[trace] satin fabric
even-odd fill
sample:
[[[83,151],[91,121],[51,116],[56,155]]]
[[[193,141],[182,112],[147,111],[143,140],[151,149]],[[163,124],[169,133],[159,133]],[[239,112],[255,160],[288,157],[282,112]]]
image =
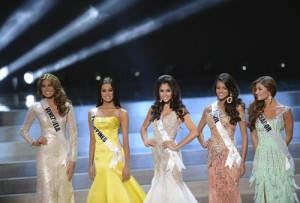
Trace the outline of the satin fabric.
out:
[[[122,182],[122,171],[124,166],[119,160],[115,169],[109,167],[113,154],[109,149],[103,142],[95,132],[96,144],[94,158],[94,162],[96,170],[96,176],[90,189],[88,195],[86,203],[142,203],[146,195],[145,193],[133,176],[132,175],[128,181]],[[120,120],[116,117],[96,117],[94,120],[94,125],[113,143],[119,148],[122,153],[123,158],[124,156],[124,152],[122,146],[119,141],[118,134],[120,127]]]

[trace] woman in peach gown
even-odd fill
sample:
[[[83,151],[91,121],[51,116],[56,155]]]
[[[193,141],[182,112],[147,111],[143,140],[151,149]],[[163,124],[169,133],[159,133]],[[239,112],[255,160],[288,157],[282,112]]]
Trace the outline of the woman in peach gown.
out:
[[[201,120],[198,125],[198,130],[200,134],[198,139],[203,148],[208,148],[208,176],[209,198],[209,203],[240,203],[241,201],[239,186],[239,179],[245,172],[245,161],[247,150],[247,146],[248,142],[247,137],[247,128],[245,118],[245,108],[244,104],[240,98],[238,98],[239,94],[238,86],[232,76],[226,73],[221,73],[216,79],[213,88],[214,92],[218,99],[217,101],[209,105],[204,109]],[[237,148],[234,135],[237,123],[239,125],[242,137],[242,148],[241,155]],[[208,125],[211,131],[211,136],[208,141],[205,141],[202,131],[206,124]]]

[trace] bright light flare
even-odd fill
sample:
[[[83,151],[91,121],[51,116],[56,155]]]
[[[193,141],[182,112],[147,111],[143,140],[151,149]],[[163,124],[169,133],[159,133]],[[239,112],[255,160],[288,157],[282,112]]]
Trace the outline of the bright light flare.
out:
[[[37,59],[59,47],[78,36],[86,32],[97,25],[104,22],[109,18],[115,15],[128,7],[133,4],[136,0],[127,1],[121,0],[108,0],[94,7],[91,7],[85,12],[80,16],[65,27],[44,41],[39,44],[22,56],[9,65],[9,74],[13,73],[29,63]],[[49,0],[43,0],[48,1]]]
[[[28,1],[10,16],[3,25],[0,30],[0,51],[4,49],[10,43],[27,29],[37,22],[50,10],[51,10],[57,1],[57,0],[32,0]]]
[[[34,77],[32,73],[29,72],[24,74],[24,79],[27,84],[29,84],[33,83],[34,79]]]
[[[29,95],[27,96],[26,97],[26,106],[29,107],[35,102],[35,97],[33,95]]]
[[[8,72],[8,68],[9,67],[5,66],[1,68],[0,71],[0,81],[4,79],[6,77],[7,77],[9,70]]]
[[[71,65],[75,63],[83,60],[91,56],[104,51],[110,49],[114,47],[128,42],[142,36],[146,35],[159,29],[172,23],[183,20],[191,15],[201,11],[203,11],[213,6],[218,5],[221,3],[227,2],[226,0],[218,1],[205,0],[203,1],[196,1],[188,4],[182,5],[175,9],[166,13],[145,21],[137,25],[120,31],[111,37],[103,40],[101,40],[92,46],[82,49],[77,52],[73,53],[66,57],[61,59],[55,63],[43,67],[37,71],[33,73],[35,79],[39,78],[45,73],[50,72],[54,72]]]

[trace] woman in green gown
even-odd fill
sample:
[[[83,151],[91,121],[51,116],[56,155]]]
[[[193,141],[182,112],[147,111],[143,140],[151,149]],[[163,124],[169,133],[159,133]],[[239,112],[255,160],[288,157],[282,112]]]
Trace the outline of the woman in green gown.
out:
[[[253,170],[250,179],[250,184],[255,183],[255,203],[261,203],[265,202],[272,203],[290,203],[299,202],[295,189],[296,188],[300,188],[296,185],[294,177],[294,164],[287,147],[292,140],[293,130],[293,117],[291,108],[278,103],[274,98],[276,94],[276,82],[271,76],[263,76],[254,81],[251,85],[251,89],[255,99],[250,105],[248,110],[249,116],[249,122],[248,127],[250,128],[253,147],[255,151],[255,155],[253,163]]]

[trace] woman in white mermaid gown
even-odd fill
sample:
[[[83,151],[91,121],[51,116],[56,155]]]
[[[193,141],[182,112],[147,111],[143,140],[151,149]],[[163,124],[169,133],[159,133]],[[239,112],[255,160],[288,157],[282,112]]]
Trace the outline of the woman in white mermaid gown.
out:
[[[164,75],[159,77],[156,83],[156,88],[155,88],[157,100],[151,107],[141,128],[141,136],[146,147],[152,147],[152,154],[154,162],[154,176],[152,180],[151,187],[147,194],[144,203],[193,203],[197,201],[192,193],[183,181],[182,170],[184,167],[181,154],[178,149],[193,140],[198,134],[197,129],[188,112],[182,103],[180,97],[180,90],[174,78],[168,75]],[[183,121],[190,131],[189,135],[181,142],[176,145],[176,136]],[[148,140],[147,129],[151,122],[154,130],[154,137],[149,139]]]

